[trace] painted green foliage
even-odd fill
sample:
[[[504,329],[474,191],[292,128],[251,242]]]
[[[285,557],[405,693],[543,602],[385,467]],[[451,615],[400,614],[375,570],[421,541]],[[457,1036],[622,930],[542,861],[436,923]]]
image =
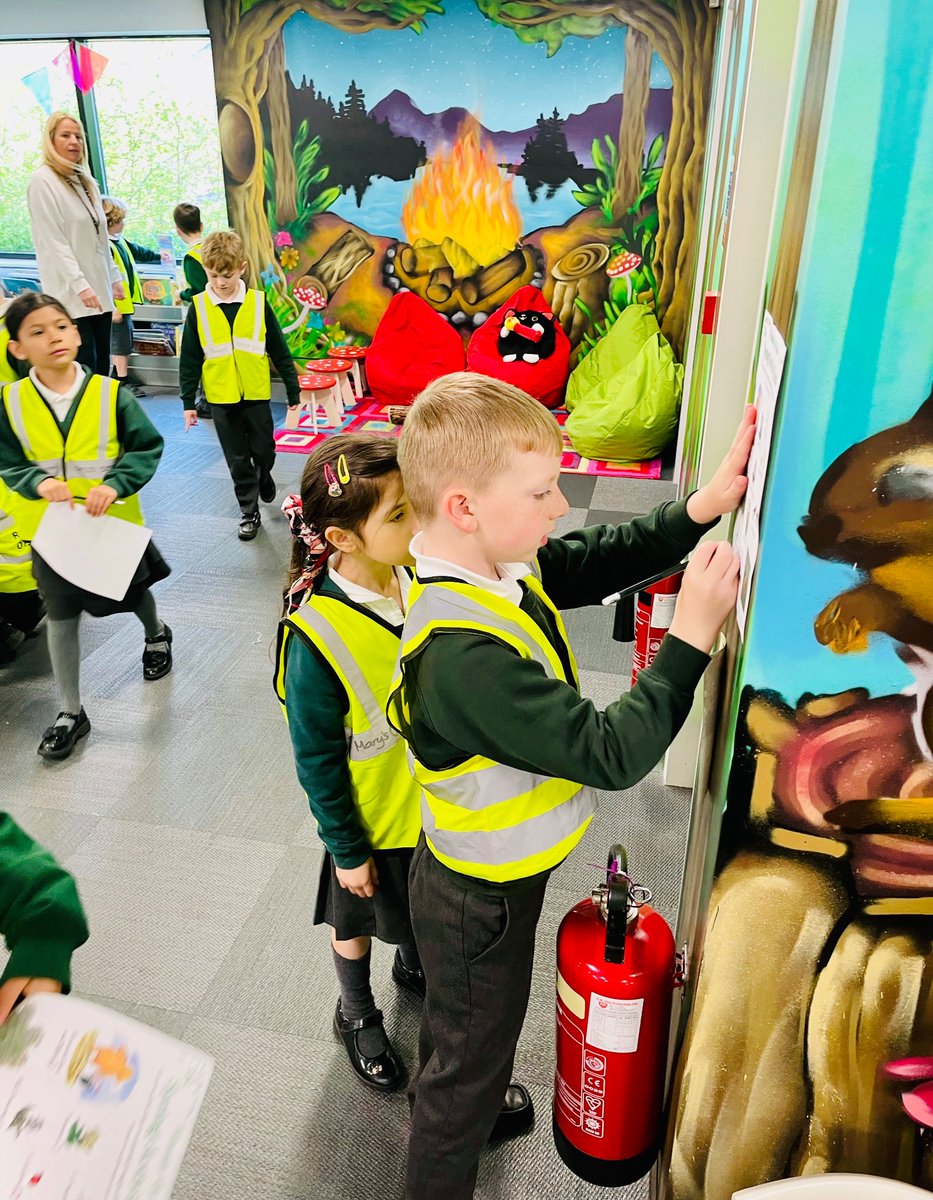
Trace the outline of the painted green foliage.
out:
[[[293,152],[296,171],[296,194],[298,217],[293,221],[282,226],[277,225],[275,207],[275,163],[271,152],[266,148],[263,153],[264,177],[266,192],[266,209],[270,230],[285,229],[296,238],[303,238],[316,215],[327,210],[341,195],[341,189],[335,186],[323,187],[329,173],[329,166],[318,163],[320,138],[312,135],[307,120],[302,120],[294,139]]]
[[[561,47],[565,38],[569,36],[596,38],[609,27],[616,27],[624,23],[609,14],[603,13],[585,16],[576,14],[558,15],[553,4],[523,3],[514,0],[476,0],[477,7],[485,16],[501,25],[512,29],[520,40],[527,44],[545,43],[548,57],[553,56]],[[513,22],[533,21],[539,23],[528,25]]]
[[[632,251],[642,259],[640,266],[623,280],[613,279],[610,283],[609,296],[604,305],[605,321],[598,321],[587,305],[577,297],[575,303],[590,320],[595,334],[585,333],[580,355],[584,356],[617,320],[626,305],[650,290],[655,308],[657,304],[657,283],[653,265],[658,228],[657,191],[663,168],[659,165],[664,149],[664,135],[659,133],[652,142],[645,157],[641,174],[641,189],[635,201],[616,223],[612,217],[612,203],[614,198],[617,151],[615,143],[608,134],[604,139],[605,150],[598,140],[593,142],[592,155],[598,174],[596,181],[573,193],[576,200],[586,207],[598,207],[606,223],[615,226],[618,234],[611,249],[611,256]]]
[[[329,6],[336,12],[352,11],[362,14],[372,14],[387,17],[417,33],[422,31],[423,25],[420,19],[430,14],[443,15],[443,7],[432,0],[387,0],[381,3],[376,0],[328,0]],[[241,15],[254,9],[270,0],[241,0]]]

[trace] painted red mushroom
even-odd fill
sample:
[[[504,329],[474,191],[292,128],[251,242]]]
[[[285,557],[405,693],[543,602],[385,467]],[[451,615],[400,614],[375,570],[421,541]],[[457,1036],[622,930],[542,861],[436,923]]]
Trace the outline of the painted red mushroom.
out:
[[[626,304],[632,303],[632,296],[631,275],[642,263],[642,257],[632,251],[624,251],[611,259],[607,266],[606,271],[610,279],[625,278],[626,282]]]
[[[302,305],[302,309],[296,321],[282,329],[282,333],[289,333],[301,327],[305,322],[310,312],[324,310],[327,300],[323,284],[312,276],[304,275],[296,282],[293,288],[293,296]]]

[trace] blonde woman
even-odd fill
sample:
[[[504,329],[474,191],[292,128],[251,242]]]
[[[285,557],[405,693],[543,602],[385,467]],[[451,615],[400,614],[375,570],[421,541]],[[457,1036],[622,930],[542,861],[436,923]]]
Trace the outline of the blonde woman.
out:
[[[99,188],[88,168],[84,130],[67,112],[55,112],[46,123],[42,144],[44,163],[33,173],[26,193],[42,291],[59,299],[79,329],[82,341],[77,360],[97,374],[110,374],[110,336],[114,300],[125,297],[119,271],[113,260]]]

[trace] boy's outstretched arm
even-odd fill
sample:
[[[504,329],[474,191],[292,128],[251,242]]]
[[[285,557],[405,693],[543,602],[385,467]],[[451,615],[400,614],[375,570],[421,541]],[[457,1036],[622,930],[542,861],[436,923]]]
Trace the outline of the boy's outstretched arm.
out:
[[[70,987],[70,964],[73,951],[87,940],[88,928],[73,878],[49,853],[31,839],[8,814],[0,814],[0,928],[10,952],[10,958],[0,979],[0,1025],[20,997],[42,991],[67,991]]]

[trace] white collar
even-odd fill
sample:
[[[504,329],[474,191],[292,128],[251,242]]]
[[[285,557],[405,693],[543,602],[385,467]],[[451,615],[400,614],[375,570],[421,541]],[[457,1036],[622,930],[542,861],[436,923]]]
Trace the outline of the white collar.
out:
[[[244,281],[240,279],[236,293],[231,297],[223,299],[218,296],[210,284],[207,285],[205,289],[206,294],[213,304],[218,306],[224,304],[238,303],[242,304],[245,300],[246,294],[246,286]]]
[[[416,563],[416,574],[421,582],[437,577],[458,579],[502,597],[516,604],[520,603],[523,593],[518,581],[532,573],[532,565],[525,563],[495,563],[500,579],[493,580],[452,562],[426,555],[419,549],[424,535],[421,531],[412,538],[410,549]]]
[[[404,619],[404,611],[408,608],[407,600],[412,581],[407,571],[400,567],[394,568],[399,584],[402,607],[398,605],[394,598],[366,588],[348,579],[332,567],[328,566],[328,575],[351,601],[373,611],[378,615],[387,617],[392,623],[401,624]]]
[[[36,372],[36,368],[32,367],[29,372],[30,379],[42,397],[51,403],[62,402],[72,402],[78,394],[85,381],[85,373],[83,368],[75,361],[73,367],[75,373],[73,382],[67,392],[61,393],[49,388],[40,381]]]

